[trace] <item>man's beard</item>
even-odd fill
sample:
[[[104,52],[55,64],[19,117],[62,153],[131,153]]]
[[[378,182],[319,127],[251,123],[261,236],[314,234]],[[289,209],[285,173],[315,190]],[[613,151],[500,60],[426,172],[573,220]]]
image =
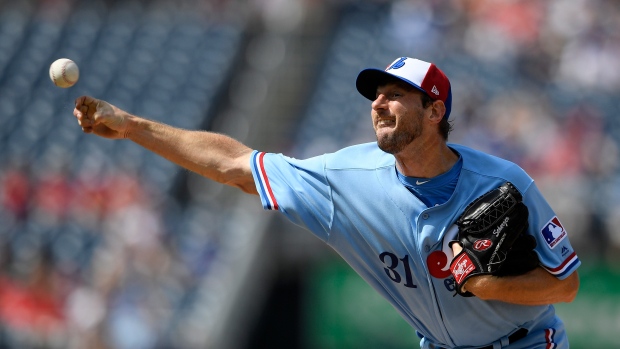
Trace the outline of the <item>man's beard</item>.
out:
[[[399,130],[391,134],[387,135],[382,135],[380,139],[377,134],[377,139],[378,147],[384,152],[392,154],[396,154],[402,151],[408,145],[417,137],[416,133]]]
[[[385,133],[380,136],[376,131],[376,134],[378,147],[386,153],[396,154],[402,151],[417,138],[421,137],[422,131],[422,124],[421,120],[423,116],[421,113],[413,117],[417,118],[415,123],[409,124],[407,128],[398,128],[393,130],[393,132],[386,134]]]

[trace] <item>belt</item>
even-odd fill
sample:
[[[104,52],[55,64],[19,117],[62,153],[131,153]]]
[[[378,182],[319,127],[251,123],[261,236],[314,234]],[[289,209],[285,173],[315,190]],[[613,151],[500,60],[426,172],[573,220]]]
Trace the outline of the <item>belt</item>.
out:
[[[528,332],[528,330],[524,328],[521,328],[512,334],[508,336],[508,340],[509,344],[510,344],[514,343],[523,338],[527,336]],[[489,345],[484,347],[478,348],[481,349],[493,349],[493,345]]]
[[[526,337],[529,331],[528,330],[524,328],[520,328],[519,330],[508,336],[508,343],[510,344],[514,343],[523,338]],[[492,344],[490,345],[478,348],[479,349],[493,349],[494,347]],[[431,349],[448,349],[441,347],[437,347],[431,344],[429,347]]]

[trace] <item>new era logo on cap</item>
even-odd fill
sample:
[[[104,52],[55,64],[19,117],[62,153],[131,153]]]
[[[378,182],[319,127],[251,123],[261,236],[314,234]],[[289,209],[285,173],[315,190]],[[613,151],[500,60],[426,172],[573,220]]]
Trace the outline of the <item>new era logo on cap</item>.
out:
[[[376,97],[376,91],[379,83],[384,80],[386,76],[394,77],[407,83],[425,93],[434,100],[440,100],[444,102],[446,109],[444,117],[448,118],[451,110],[451,105],[452,99],[450,82],[446,75],[432,63],[408,57],[400,57],[393,62],[384,70],[370,68],[363,70],[358,76],[356,83],[356,87],[361,94],[369,100],[374,101]]]

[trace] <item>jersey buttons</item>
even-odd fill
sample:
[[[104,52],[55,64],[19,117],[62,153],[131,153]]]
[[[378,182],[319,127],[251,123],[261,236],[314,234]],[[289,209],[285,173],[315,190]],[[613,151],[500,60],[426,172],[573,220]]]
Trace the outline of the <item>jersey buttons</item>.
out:
[[[425,213],[422,215],[422,217],[425,221],[426,220],[429,218],[429,214]]]

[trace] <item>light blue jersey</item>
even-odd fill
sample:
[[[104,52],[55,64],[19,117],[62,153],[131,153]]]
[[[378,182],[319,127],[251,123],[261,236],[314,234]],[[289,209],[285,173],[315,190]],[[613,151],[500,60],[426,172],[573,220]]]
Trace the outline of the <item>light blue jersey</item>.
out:
[[[454,222],[468,204],[481,195],[507,181],[512,182],[522,194],[530,213],[528,233],[536,237],[538,254],[543,267],[560,279],[564,279],[580,266],[580,262],[567,237],[567,233],[531,178],[516,164],[458,145],[448,145],[462,156],[462,168],[453,196],[443,204],[429,208],[407,189],[398,179],[393,156],[380,150],[375,143],[367,143],[305,160],[298,160],[278,154],[254,152],[252,159],[253,174],[264,208],[281,211],[293,222],[306,228],[340,254],[348,264],[378,292],[385,297],[420,335],[422,347],[471,348],[501,343],[508,348],[568,348],[563,325],[552,306],[524,306],[495,301],[484,301],[476,297],[455,297],[454,280],[449,271],[449,263],[453,256],[447,244],[456,232]],[[523,327],[530,331],[528,336],[508,346],[506,336]]]

